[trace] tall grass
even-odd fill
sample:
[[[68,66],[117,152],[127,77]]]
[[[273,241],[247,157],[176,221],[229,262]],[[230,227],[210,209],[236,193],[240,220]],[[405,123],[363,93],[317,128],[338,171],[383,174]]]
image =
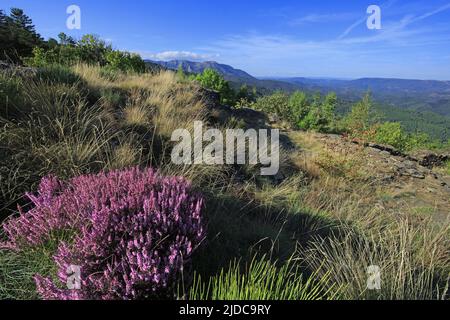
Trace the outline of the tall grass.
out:
[[[211,277],[208,281],[203,281],[201,276],[196,275],[187,295],[188,300],[315,300],[335,298],[339,290],[335,289],[333,285],[329,283],[330,278],[328,274],[321,276],[317,274],[312,274],[309,278],[305,279],[300,271],[296,262],[291,259],[279,267],[274,263],[264,257],[260,258],[255,257],[248,266],[243,268],[236,260],[230,264],[228,270],[223,269],[218,275]]]
[[[448,298],[449,275],[448,238],[449,225],[447,224],[435,233],[423,228],[419,229],[413,226],[406,219],[385,227],[386,229],[370,236],[357,233],[349,229],[343,237],[332,237],[311,242],[309,248],[301,253],[309,266],[320,274],[325,270],[331,275],[331,282],[338,286],[342,286],[342,297],[346,299],[372,299],[403,300],[444,299]],[[367,283],[369,266],[379,266],[381,273],[381,290],[368,290]]]
[[[430,223],[416,224],[410,221],[408,211],[392,212],[378,206],[376,179],[369,174],[358,154],[340,156],[324,150],[311,133],[296,137],[311,150],[311,154],[281,150],[281,181],[258,177],[257,166],[176,165],[171,162],[170,155],[173,145],[170,140],[173,130],[183,128],[192,132],[194,121],[201,120],[208,124],[208,115],[200,88],[194,83],[180,82],[172,71],[138,75],[107,71],[99,67],[78,64],[72,68],[53,66],[39,70],[33,78],[0,73],[0,219],[15,213],[17,202],[24,204],[23,193],[34,190],[43,175],[54,174],[65,180],[81,174],[135,166],[154,166],[164,174],[185,176],[207,197],[206,214],[209,230],[205,246],[194,255],[195,278],[191,287],[182,288],[181,297],[191,299],[435,299],[448,297],[449,249],[449,231],[448,222],[437,229]],[[51,261],[53,244],[49,244],[40,251],[16,253],[0,249],[0,298],[36,298],[31,277],[34,273],[51,274],[54,267]],[[382,288],[379,292],[366,290],[368,265],[380,265],[382,273]],[[235,119],[234,125],[245,128],[247,123]],[[289,259],[297,248],[300,259]]]

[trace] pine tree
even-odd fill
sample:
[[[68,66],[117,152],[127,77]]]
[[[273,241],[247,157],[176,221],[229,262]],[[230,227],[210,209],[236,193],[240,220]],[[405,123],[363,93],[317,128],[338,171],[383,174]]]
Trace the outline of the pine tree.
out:
[[[62,32],[58,34],[59,41],[61,45],[75,45],[76,43],[76,42],[72,37],[67,35],[63,32]]]
[[[180,80],[184,80],[186,79],[186,75],[184,71],[183,65],[182,61],[178,66],[177,75]]]
[[[0,60],[7,60],[8,58],[11,54],[13,50],[12,31],[10,27],[11,25],[11,21],[10,17],[5,14],[3,10],[0,10]]]
[[[0,17],[0,38],[1,42],[0,47],[0,59],[7,59],[16,62],[20,62],[22,58],[30,56],[34,47],[43,45],[43,41],[39,34],[36,31],[31,19],[26,15],[24,14],[23,10],[16,8],[12,8],[11,11],[10,16],[6,16],[2,11]]]

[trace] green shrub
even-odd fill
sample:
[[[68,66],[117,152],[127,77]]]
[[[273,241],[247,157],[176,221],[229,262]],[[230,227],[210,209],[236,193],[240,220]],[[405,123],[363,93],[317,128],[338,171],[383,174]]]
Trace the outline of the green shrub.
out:
[[[309,130],[322,132],[325,131],[329,124],[323,111],[320,107],[316,106],[309,111],[305,118],[304,118],[300,121],[298,125],[301,129],[305,130]]]
[[[106,61],[109,67],[116,70],[120,70],[126,72],[134,72],[141,73],[145,71],[146,67],[145,63],[138,54],[133,54],[128,52],[116,51],[110,51],[105,54]]]
[[[336,93],[332,92],[331,92],[326,95],[324,100],[322,104],[322,108],[324,115],[324,116],[327,121],[329,126],[335,126],[336,120],[336,115],[335,115],[337,103],[337,97]]]
[[[41,37],[36,31],[32,21],[24,12],[23,10],[16,8],[11,8],[9,16],[2,11],[4,10],[0,10],[0,60],[11,60],[16,63],[21,63],[24,57],[29,57],[32,53],[33,48],[37,46],[39,47],[44,45],[44,42]]]
[[[301,118],[297,125],[302,129],[307,130],[311,130],[321,132],[326,132],[333,131],[335,127],[335,109],[337,102],[337,98],[335,93],[329,93],[323,100],[319,93],[315,95],[313,100],[306,115],[304,115],[305,110],[298,118]]]
[[[409,142],[409,137],[404,131],[400,123],[396,122],[385,122],[377,127],[375,137],[376,142],[390,145],[398,149],[403,150],[412,147],[408,144]]]
[[[183,66],[181,63],[178,67],[177,72],[177,76],[180,81],[186,81],[186,77],[187,78],[183,68]]]
[[[295,91],[290,97],[288,103],[290,113],[292,116],[292,122],[297,123],[301,121],[307,116],[310,111],[311,107],[309,103],[308,99],[305,93],[300,91]]]
[[[256,101],[257,93],[257,91],[255,87],[254,86],[251,90],[247,84],[243,84],[239,89],[236,94],[236,101],[247,101],[248,103],[252,103]]]
[[[120,71],[109,66],[105,66],[105,67],[100,68],[99,74],[101,78],[105,79],[112,82],[118,80]]]
[[[355,104],[352,108],[351,112],[345,117],[343,121],[343,125],[346,131],[355,136],[359,136],[365,134],[370,128],[372,124],[371,117],[373,105],[371,94],[367,93],[362,100]]]
[[[77,44],[77,48],[79,49],[78,53],[81,61],[89,64],[105,66],[107,63],[106,55],[113,50],[110,45],[108,45],[102,40],[96,36],[91,34],[85,34]]]
[[[126,96],[121,92],[117,89],[111,88],[103,88],[105,89],[100,89],[100,93],[102,104],[102,105],[113,109],[125,105],[126,100]]]
[[[283,92],[277,92],[271,95],[265,96],[260,98],[253,104],[253,108],[262,111],[266,113],[275,115],[295,128],[325,132],[331,131],[335,126],[335,108],[337,101],[336,95],[333,93],[328,94],[324,99],[317,93],[311,101],[304,92],[296,91],[290,96]]]
[[[81,62],[87,62],[82,60],[81,55],[81,49],[74,45],[59,45],[49,48],[36,47],[33,49],[33,53],[30,58],[26,59],[26,63],[31,66],[37,67],[41,67],[56,64],[67,66],[71,66]]]
[[[289,101],[289,97],[286,93],[282,92],[276,92],[271,95],[264,96],[258,99],[253,106],[255,109],[266,113],[275,115],[282,119],[289,119],[290,117]]]
[[[216,71],[209,68],[204,70],[201,74],[194,76],[193,79],[199,82],[203,87],[216,91],[220,94],[220,99],[222,104],[229,105],[234,105],[235,99],[235,95],[233,90],[230,86],[228,82]]]
[[[406,132],[400,123],[396,122],[385,122],[380,124],[374,125],[374,135],[373,140],[378,143],[390,145],[400,150],[405,151],[410,151],[416,149],[443,149],[443,144],[437,141],[433,141],[427,134],[423,133],[410,134]]]
[[[32,66],[39,67],[55,64],[59,64],[69,66],[79,63],[84,63],[88,64],[104,66],[108,64],[107,56],[113,51],[110,45],[108,45],[102,40],[96,36],[90,34],[84,35],[77,43],[73,39],[69,41],[65,37],[67,36],[60,36],[60,43],[55,45],[43,47],[35,47],[32,52],[32,56],[26,60],[27,64]],[[127,63],[136,68],[137,62],[144,63],[141,59],[136,58],[130,54],[122,53],[127,59]],[[111,59],[112,62],[117,63],[117,60]]]

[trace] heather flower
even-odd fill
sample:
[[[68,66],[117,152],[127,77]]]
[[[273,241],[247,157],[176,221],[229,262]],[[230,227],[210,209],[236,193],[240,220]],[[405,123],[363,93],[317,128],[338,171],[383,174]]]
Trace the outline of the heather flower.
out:
[[[58,281],[36,275],[35,280],[38,292],[45,299],[136,299],[168,297],[180,274],[190,259],[192,252],[201,242],[205,235],[201,215],[203,200],[200,195],[192,191],[189,183],[181,177],[163,177],[151,169],[141,170],[135,168],[127,170],[76,177],[67,182],[63,182],[54,177],[43,178],[37,195],[27,195],[35,206],[25,214],[22,209],[19,217],[11,219],[4,224],[3,228],[9,240],[3,245],[18,251],[25,246],[35,246],[45,243],[55,232],[69,230],[77,235],[69,242],[61,242],[54,257],[58,270]],[[81,290],[70,290],[65,287],[68,277],[66,271],[72,265],[81,266]]]

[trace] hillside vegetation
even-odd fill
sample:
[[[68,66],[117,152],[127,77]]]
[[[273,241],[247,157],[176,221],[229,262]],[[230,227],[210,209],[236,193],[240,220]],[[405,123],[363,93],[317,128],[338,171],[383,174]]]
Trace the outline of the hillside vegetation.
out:
[[[0,299],[294,299],[448,299],[450,264],[449,222],[450,198],[448,163],[427,168],[401,154],[395,155],[367,146],[372,139],[393,145],[406,152],[430,144],[428,138],[409,135],[396,123],[381,123],[372,117],[370,95],[356,104],[347,118],[339,118],[334,112],[337,102],[335,94],[310,96],[300,92],[253,98],[250,90],[232,108],[222,105],[234,92],[220,75],[208,71],[190,78],[182,72],[148,70],[138,56],[114,50],[95,37],[87,36],[78,41],[62,37],[51,49],[46,42],[20,57],[27,66],[5,64],[0,72],[0,214],[3,221],[0,245]],[[192,132],[194,121],[203,121],[209,128],[282,128],[281,169],[276,177],[260,177],[258,165],[176,165],[171,162],[172,132],[180,127]],[[66,290],[63,271],[70,264],[82,264],[83,286],[81,291]],[[369,290],[367,268],[374,265],[380,266],[382,282],[381,290]]]
[[[256,95],[267,95],[279,91],[290,93],[300,90],[312,96],[318,93],[325,95],[330,92],[336,92],[339,102],[337,110],[338,115],[345,116],[356,102],[362,99],[367,92],[371,92],[374,102],[374,107],[384,121],[399,122],[408,133],[414,134],[420,132],[428,134],[431,138],[440,142],[446,142],[450,137],[450,81],[438,81],[374,78],[368,78],[353,80],[302,78],[290,78],[258,79],[241,70],[235,69],[230,66],[211,61],[205,62],[195,62],[183,60],[175,60],[167,62],[158,61],[154,62],[146,61],[149,65],[157,64],[172,70],[181,69],[187,73],[201,74],[207,69],[212,69],[217,72],[230,82],[230,87],[238,90],[242,87],[249,87],[256,92]]]

